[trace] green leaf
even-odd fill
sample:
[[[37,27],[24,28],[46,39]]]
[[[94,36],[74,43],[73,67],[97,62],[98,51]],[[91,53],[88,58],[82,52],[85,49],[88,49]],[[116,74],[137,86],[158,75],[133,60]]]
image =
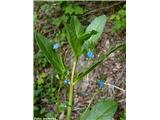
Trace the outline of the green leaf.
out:
[[[66,8],[65,6],[65,14],[67,14],[72,15],[74,11],[73,7],[70,3]]]
[[[124,4],[123,8],[126,9],[126,4]]]
[[[43,108],[40,110],[40,114],[43,114],[45,112],[45,108]]]
[[[122,118],[121,116],[120,120],[126,120],[126,112],[124,112]]]
[[[91,38],[85,42],[83,46],[84,48],[85,49],[94,48],[96,44],[97,44],[100,37],[102,33],[105,26],[105,25],[107,18],[105,15],[101,15],[103,16],[96,17],[87,28],[86,31],[86,32],[93,31],[94,30],[98,32],[97,34],[92,36],[93,37],[89,37]]]
[[[60,17],[60,18],[62,22],[67,22],[68,18],[68,16],[64,15]]]
[[[120,16],[118,15],[117,14],[115,19],[118,21],[120,20]]]
[[[44,73],[40,74],[41,79],[42,78],[46,78],[47,77],[47,73],[42,72]]]
[[[64,21],[66,23],[68,19],[69,18],[65,15],[62,16],[57,18],[52,19],[52,24],[56,26],[57,27],[59,27]]]
[[[111,19],[114,23],[114,25],[111,30],[111,32],[112,34],[116,32],[120,32],[125,30],[126,28],[126,13],[125,6],[124,4],[123,8],[120,9],[116,14],[111,16],[110,18],[112,18],[112,16],[116,16],[112,19]]]
[[[66,34],[67,39],[74,53],[74,54],[76,57],[77,59],[82,53],[82,49],[83,51],[82,47],[85,41],[89,39],[91,36],[96,34],[97,32],[94,30],[86,32],[84,32],[84,30],[81,24],[76,16],[72,16],[71,19],[70,24],[66,24],[64,23]]]
[[[110,20],[111,20],[115,19],[116,15],[112,14],[114,15],[111,15]]]
[[[79,73],[77,77],[76,78],[75,84],[79,82],[78,81],[82,80],[83,78],[84,77],[93,70],[100,64],[105,60],[107,60],[107,59],[111,53],[115,52],[117,50],[121,50],[125,48],[125,44],[123,43],[117,46],[118,47],[113,47],[109,49],[106,53],[102,54],[96,62],[94,63],[84,72]]]
[[[37,80],[38,85],[44,84],[44,80],[41,78]]]
[[[122,24],[123,23],[119,20],[115,22],[115,26],[116,24],[115,28],[118,30],[121,28]]]
[[[76,16],[72,16],[71,19],[70,24],[72,29],[74,33],[75,35],[76,33],[76,38],[80,37],[78,36],[80,35],[84,32],[82,26],[80,22]]]
[[[55,49],[52,49],[52,43],[50,43],[48,39],[39,33],[37,32],[35,32],[35,38],[40,48],[45,54],[45,56],[46,56],[48,60],[55,69],[59,74],[64,75],[66,72],[67,71],[65,66],[64,65],[63,61],[60,55],[60,53],[59,55]]]
[[[87,40],[93,35],[97,34],[97,31],[94,30],[90,32],[86,32],[79,37],[78,40],[79,42],[80,40],[81,47],[83,45],[86,40]]]
[[[113,117],[117,109],[117,105],[118,106],[116,102],[114,100],[108,99],[109,100],[100,101],[97,103],[95,103],[97,104],[90,109],[92,110],[88,110],[86,113],[82,114],[82,115],[79,120],[112,120]]]
[[[126,10],[121,9],[121,10],[118,11],[119,16],[124,17],[126,16]]]
[[[36,12],[34,12],[33,16],[34,22],[35,24],[39,22],[38,17]]]
[[[52,24],[56,26],[57,27],[59,27],[62,22],[63,21],[59,18],[56,18],[52,20]]]
[[[79,49],[79,47],[77,43],[78,43],[76,36],[71,28],[71,26],[66,24],[64,24],[66,33],[67,41],[68,39],[69,44],[71,47],[73,51],[74,55],[78,57],[79,55],[78,56],[79,51],[78,47]]]
[[[64,24],[66,32],[66,36],[69,43],[73,51],[75,56],[78,58],[80,56],[81,52],[81,46],[80,42],[82,41],[78,40],[78,37],[84,32],[83,29],[82,25],[81,24],[76,16],[72,16],[70,22],[70,24],[66,25],[68,24]]]
[[[36,106],[34,106],[34,111],[38,111],[40,109]]]
[[[57,115],[56,114],[55,112],[50,112],[46,114],[45,117],[47,118],[51,118],[56,120],[56,118],[53,118]]]
[[[67,108],[67,104],[63,103],[58,106],[60,111],[61,112],[65,111]]]
[[[75,6],[74,11],[76,15],[81,14],[85,13],[84,12],[83,8],[82,8],[79,6]]]

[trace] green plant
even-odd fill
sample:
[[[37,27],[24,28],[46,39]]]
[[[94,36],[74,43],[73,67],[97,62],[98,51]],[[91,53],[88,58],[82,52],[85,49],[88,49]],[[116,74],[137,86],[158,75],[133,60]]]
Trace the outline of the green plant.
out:
[[[94,30],[98,32],[98,33],[92,36],[86,41],[85,42],[83,46],[83,48],[87,50],[87,52],[90,48],[91,49],[95,48],[96,44],[97,44],[100,37],[102,33],[105,26],[106,21],[107,19],[105,15],[102,15],[102,16],[95,18],[93,22],[87,27],[86,32],[88,32]]]
[[[117,103],[115,101],[108,99],[109,100],[105,100],[97,102],[95,106],[94,106],[90,109],[88,110],[83,114],[82,115],[79,119],[80,120],[111,120],[116,111],[117,107]]]
[[[111,19],[114,23],[114,25],[112,29],[112,33],[113,33],[125,30],[126,26],[126,3],[117,13],[110,16],[110,21]]]
[[[57,45],[57,43],[51,41],[42,35],[42,34],[35,30],[34,35],[35,38],[40,48],[44,53],[46,57],[57,73],[58,83],[57,100],[56,100],[58,108],[57,110],[58,114],[61,112],[60,106],[60,91],[65,84],[69,85],[69,90],[67,110],[67,120],[71,120],[72,107],[73,101],[73,91],[74,85],[78,83],[84,77],[93,70],[100,64],[105,60],[107,60],[107,59],[109,55],[117,50],[124,49],[125,45],[124,43],[118,45],[109,49],[106,53],[101,54],[101,56],[89,67],[84,71],[81,71],[77,72],[76,69],[77,63],[79,59],[79,57],[83,54],[87,54],[88,59],[93,59],[94,55],[93,50],[98,40],[101,35],[107,19],[105,15],[103,15],[94,19],[92,23],[85,29],[81,24],[77,17],[72,15],[69,23],[64,23],[64,28],[67,40],[72,51],[74,56],[73,61],[72,71],[70,73],[70,68],[67,68],[64,63],[64,59],[60,56],[62,56],[59,49],[61,49]],[[94,115],[93,112],[97,111],[96,114],[96,119],[99,120],[111,120],[117,108],[117,105],[115,101],[111,100],[108,100],[97,103],[92,110],[85,113],[83,115],[81,119],[86,120],[93,120],[92,115]],[[70,81],[68,82],[64,82],[69,79],[70,76]],[[53,82],[52,78],[51,80],[51,84]]]
[[[74,5],[70,3],[68,3],[64,5],[63,8],[63,14],[60,16],[56,18],[53,18],[52,20],[52,24],[56,26],[57,28],[64,23],[65,23],[69,22],[67,21],[70,20],[71,16],[74,15],[80,15],[86,12],[86,9],[83,8],[78,5]],[[60,5],[62,6],[62,2],[61,4],[57,4]]]
[[[46,77],[45,80],[43,80],[44,83],[43,84],[39,84],[38,81],[38,80],[34,82],[34,117],[44,117],[49,113],[53,112],[54,111],[50,111],[50,110],[46,104],[47,103],[49,105],[51,105],[56,101],[54,97],[53,98],[54,93],[53,92],[55,92],[55,88],[53,87],[52,86],[52,90],[53,88],[52,96],[50,95],[51,93],[51,87],[49,83],[48,84],[48,79],[51,79]],[[57,115],[58,114],[54,112],[54,116],[51,117],[56,117]],[[40,103],[42,104],[39,104]]]
[[[37,15],[35,11],[33,15],[34,19],[34,24],[38,23],[39,21],[37,17]]]
[[[40,9],[41,11],[48,15],[49,14],[50,14],[53,6],[49,5],[49,3],[45,3],[47,4],[42,5]]]
[[[52,25],[54,25],[56,30],[56,34],[54,38],[60,41],[66,40],[65,39],[66,35],[64,31],[65,31],[64,28],[64,23],[68,23],[70,20],[72,15],[78,15],[76,16],[84,14],[86,11],[87,10],[82,7],[78,5],[76,5],[71,2],[57,1],[57,6],[62,7],[60,8],[64,8],[61,10],[62,14],[56,18],[53,18],[50,20]]]
[[[126,112],[124,112],[122,118],[121,116],[120,120],[126,120]]]
[[[72,14],[76,15],[80,15],[83,14],[86,10],[79,6],[78,5],[68,4],[64,9],[64,13],[70,15],[74,15]]]

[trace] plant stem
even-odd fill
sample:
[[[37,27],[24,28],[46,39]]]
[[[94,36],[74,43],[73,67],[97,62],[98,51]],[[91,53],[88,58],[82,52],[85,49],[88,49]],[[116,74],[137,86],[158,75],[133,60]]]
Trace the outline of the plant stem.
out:
[[[57,103],[56,101],[57,105],[57,110],[58,116],[60,112],[59,108],[60,102],[60,97],[61,99],[60,95],[61,85],[62,83],[60,81],[60,85],[58,89],[57,96]]]
[[[53,75],[51,78],[51,89],[50,87],[51,91],[51,96],[53,96]]]
[[[67,120],[70,120],[71,118],[72,107],[73,95],[73,91],[74,85],[73,84],[74,80],[74,76],[76,68],[77,63],[77,59],[74,59],[72,72],[70,84],[69,97],[68,109],[67,114]]]

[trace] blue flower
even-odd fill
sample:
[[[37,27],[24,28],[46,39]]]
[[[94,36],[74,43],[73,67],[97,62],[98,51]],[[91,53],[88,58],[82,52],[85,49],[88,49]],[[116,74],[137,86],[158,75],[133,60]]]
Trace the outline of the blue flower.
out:
[[[59,44],[58,43],[54,43],[53,45],[53,49],[58,49],[59,48]]]
[[[100,89],[104,88],[105,85],[105,81],[103,80],[99,80],[98,82]]]
[[[88,51],[87,53],[87,57],[90,58],[94,58],[94,53],[92,51]]]
[[[67,85],[71,84],[69,83],[71,82],[67,79],[63,82]]]

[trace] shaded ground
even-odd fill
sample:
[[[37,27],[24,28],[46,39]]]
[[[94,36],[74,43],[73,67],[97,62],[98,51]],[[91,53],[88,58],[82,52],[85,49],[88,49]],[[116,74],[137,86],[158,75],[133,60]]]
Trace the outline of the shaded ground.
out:
[[[82,81],[81,81],[79,85],[74,88],[74,107],[73,112],[72,119],[75,120],[80,114],[88,105],[93,96],[94,93],[98,90],[99,90],[98,85],[98,80],[102,78],[101,77],[105,76],[106,77],[107,76],[106,82],[108,82],[112,85],[107,87],[102,91],[97,94],[96,95],[93,100],[93,105],[97,100],[101,99],[105,99],[109,97],[113,98],[117,100],[119,104],[118,110],[114,118],[116,120],[120,119],[119,118],[125,110],[125,100],[126,96],[125,91],[126,87],[125,74],[126,70],[125,61],[125,51],[118,51],[110,55],[109,59],[102,64],[91,73]],[[83,6],[88,9],[88,12],[81,16],[80,17],[81,22],[85,24],[90,22],[94,17],[104,14],[107,16],[109,16],[116,12],[125,3],[123,2],[77,2],[77,4],[79,4]],[[95,59],[103,52],[107,51],[111,46],[115,46],[118,43],[125,41],[126,38],[125,31],[126,30],[112,34],[111,35],[111,30],[113,25],[112,21],[108,20],[104,29],[104,31],[101,37],[97,46],[96,51]],[[51,38],[54,34],[54,27],[46,21],[46,15],[40,11],[39,10],[36,3],[35,4],[35,11],[38,13],[39,17],[39,24],[35,25],[35,29],[36,28],[40,29],[42,33],[46,36]],[[66,56],[66,62],[69,66],[71,62],[72,64],[72,56],[70,56],[70,53],[65,53],[67,46],[68,45],[64,45],[63,47],[63,51]],[[88,66],[93,63],[91,62],[84,62],[85,57],[83,55],[78,63],[79,67],[84,67]],[[57,17],[57,16],[54,10],[51,14],[53,17]],[[65,119],[65,115],[63,114],[62,113],[61,118],[63,120]],[[50,68],[45,68],[46,72],[50,72]],[[63,99],[66,100],[68,96],[64,96]],[[47,24],[47,28],[43,27]],[[119,89],[115,88],[118,87]],[[50,106],[53,107],[55,106]]]

